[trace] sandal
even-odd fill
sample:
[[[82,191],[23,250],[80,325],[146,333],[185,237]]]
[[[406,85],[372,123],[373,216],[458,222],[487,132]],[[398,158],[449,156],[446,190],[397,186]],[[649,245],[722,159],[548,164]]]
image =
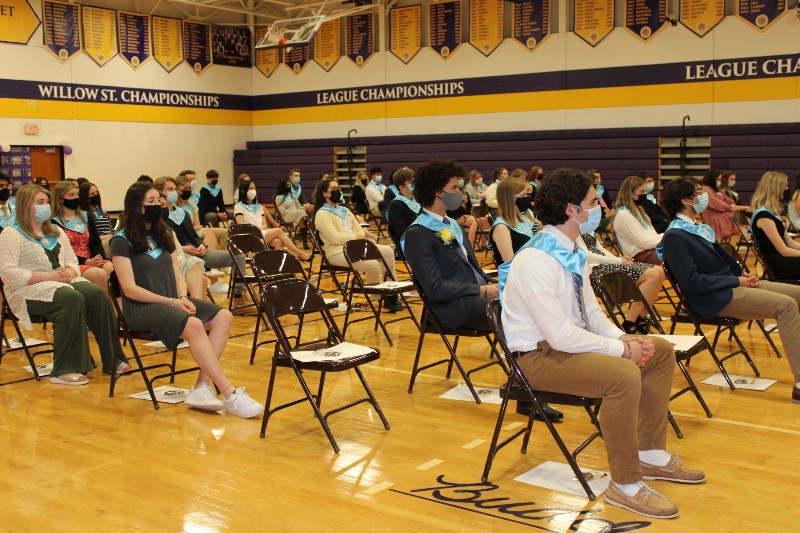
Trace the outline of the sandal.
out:
[[[122,361],[118,363],[115,373],[116,376],[119,376],[131,370],[131,366],[126,362]],[[105,371],[102,373],[107,374],[111,374],[111,372],[109,371]]]
[[[85,375],[77,373],[70,373],[59,376],[50,376],[50,383],[72,386],[77,386],[84,385],[88,384],[89,380]]]

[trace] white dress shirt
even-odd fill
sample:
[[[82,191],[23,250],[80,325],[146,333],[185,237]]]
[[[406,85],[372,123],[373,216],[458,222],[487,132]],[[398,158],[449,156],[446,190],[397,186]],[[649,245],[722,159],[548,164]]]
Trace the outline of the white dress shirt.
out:
[[[498,209],[497,198],[497,189],[499,182],[497,179],[492,184],[487,187],[484,199],[487,206],[494,209]]]
[[[589,282],[589,264],[584,265],[582,293],[590,331],[585,330],[575,294],[572,273],[564,269],[558,261],[544,251],[529,247],[518,252],[511,265],[503,293],[502,321],[509,348],[513,351],[526,352],[536,350],[538,342],[546,340],[553,349],[569,353],[597,353],[620,356],[624,353],[624,343],[618,338],[625,334],[613,324],[600,309]],[[568,250],[573,250],[574,242],[555,227],[548,225],[542,231],[551,234]]]
[[[370,182],[366,189],[365,195],[366,194],[370,210],[378,208],[378,204],[384,200],[384,194],[374,182]]]

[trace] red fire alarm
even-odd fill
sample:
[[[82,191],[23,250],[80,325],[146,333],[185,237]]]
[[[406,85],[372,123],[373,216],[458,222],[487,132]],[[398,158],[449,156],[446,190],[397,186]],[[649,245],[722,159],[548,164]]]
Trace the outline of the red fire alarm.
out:
[[[31,124],[25,124],[24,130],[26,135],[38,135],[39,131],[39,127],[38,124],[33,123]]]

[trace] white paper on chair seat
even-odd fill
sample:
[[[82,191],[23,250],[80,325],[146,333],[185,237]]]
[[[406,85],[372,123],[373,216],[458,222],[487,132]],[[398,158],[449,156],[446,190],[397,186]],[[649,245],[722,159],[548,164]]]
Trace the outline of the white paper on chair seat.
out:
[[[337,304],[337,308],[338,306],[338,299],[334,298],[325,298],[323,300],[326,305],[330,305]]]
[[[226,274],[220,270],[216,269],[212,269],[205,272],[205,275],[211,277],[220,277]]]
[[[490,276],[498,274],[498,269],[485,269],[487,270],[483,270],[483,273]]]
[[[32,338],[24,337],[27,346],[30,347],[47,343],[49,341]],[[20,343],[19,338],[14,338],[9,340],[10,345],[4,342],[9,349],[15,349],[22,348],[22,344]]]
[[[40,364],[36,365],[37,371],[40,376],[47,376],[51,374],[53,366],[53,363],[48,363],[46,364]],[[29,372],[33,373],[31,366],[25,366],[24,369]]]
[[[529,484],[563,492],[586,498],[586,494],[571,467],[565,463],[548,461],[519,476],[513,480]],[[611,479],[609,473],[590,469],[583,468],[579,470],[592,479],[587,479],[588,484],[597,497],[606,490]]]
[[[687,351],[694,347],[699,342],[704,338],[700,336],[682,335],[669,335],[653,334],[647,336],[661,338],[671,343],[676,351]]]
[[[174,404],[180,403],[184,401],[189,390],[171,386],[161,386],[153,389],[157,401],[160,402]],[[128,396],[132,398],[151,401],[150,393],[146,390],[145,391]]]
[[[764,391],[778,381],[776,380],[766,379],[730,374],[728,375],[736,388],[749,390]],[[713,375],[701,382],[703,384],[713,385],[728,388],[730,387],[721,372]]]
[[[328,347],[318,350],[313,350],[309,351],[297,350],[291,352],[292,357],[296,360],[303,362],[332,361],[340,361],[372,353],[375,349],[368,347],[348,342],[344,342],[333,346]]]
[[[466,384],[456,386],[443,394],[438,398],[445,399],[473,402],[476,402],[469,388]],[[482,403],[493,404],[502,404],[502,399],[499,394],[499,389],[494,388],[474,387]]]
[[[406,288],[410,289],[414,287],[412,282],[385,281],[379,284],[373,285],[368,285],[367,288],[374,289],[389,289]]]
[[[145,343],[144,346],[152,347],[157,348],[166,348],[166,346],[160,341],[155,341],[153,342]],[[188,342],[187,341],[183,341],[176,347],[179,349],[188,348],[189,346]]]

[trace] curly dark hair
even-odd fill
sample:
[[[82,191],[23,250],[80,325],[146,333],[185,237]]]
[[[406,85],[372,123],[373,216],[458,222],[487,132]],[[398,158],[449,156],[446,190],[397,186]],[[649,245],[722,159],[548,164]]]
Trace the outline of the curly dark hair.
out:
[[[453,160],[445,160],[433,159],[423,164],[416,169],[415,186],[413,193],[414,199],[418,201],[423,207],[430,207],[435,201],[436,193],[441,192],[452,177],[464,178],[467,173],[464,167]]]
[[[130,186],[126,193],[124,201],[124,209],[120,218],[122,227],[128,240],[132,245],[132,252],[137,253],[145,253],[148,249],[147,236],[151,236],[159,247],[171,253],[175,250],[174,240],[168,227],[163,219],[152,225],[147,222],[140,210],[148,191],[155,188],[153,184],[145,182],[137,182]]]
[[[568,204],[579,206],[588,193],[593,181],[585,171],[568,168],[562,168],[553,171],[545,177],[537,191],[536,202],[536,215],[543,224],[558,225],[565,223],[569,218],[565,212]]]
[[[697,182],[694,178],[681,177],[676,179],[668,181],[662,190],[661,195],[662,204],[668,213],[670,219],[675,218],[678,213],[684,209],[681,199],[690,199],[694,196],[697,186]]]

